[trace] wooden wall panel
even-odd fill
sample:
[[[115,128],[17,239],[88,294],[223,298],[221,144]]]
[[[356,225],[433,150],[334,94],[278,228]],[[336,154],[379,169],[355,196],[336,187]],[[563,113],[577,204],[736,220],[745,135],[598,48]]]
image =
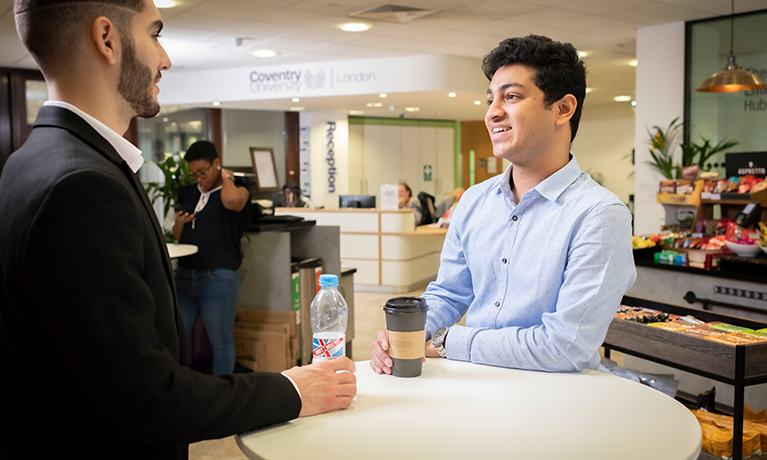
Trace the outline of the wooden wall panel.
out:
[[[291,181],[300,186],[300,135],[299,112],[285,112],[285,173],[286,177],[285,181]]]
[[[492,144],[489,137],[484,121],[470,121],[461,123],[461,151],[463,158],[463,170],[462,185],[465,189],[469,187],[470,164],[470,157],[469,152],[474,149],[475,155],[475,183],[479,183],[502,172],[502,163],[500,159],[496,159],[493,155]],[[480,159],[487,161],[494,161],[498,172],[494,174],[487,174],[487,167],[479,167]]]

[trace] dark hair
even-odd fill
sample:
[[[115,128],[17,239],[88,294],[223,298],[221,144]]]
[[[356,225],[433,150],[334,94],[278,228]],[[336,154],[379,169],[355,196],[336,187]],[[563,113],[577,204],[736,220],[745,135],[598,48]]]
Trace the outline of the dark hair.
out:
[[[571,134],[571,142],[575,138],[578,128],[586,92],[586,71],[584,62],[579,58],[576,48],[572,44],[555,41],[547,37],[535,35],[529,35],[525,37],[509,38],[503,41],[483,59],[482,70],[487,78],[491,81],[496,71],[502,67],[517,64],[525,65],[535,69],[534,83],[543,91],[545,96],[544,103],[547,110],[553,103],[570,93],[576,98],[577,106],[570,120]]]
[[[411,188],[405,183],[403,182],[399,184],[399,185],[403,186],[406,190],[411,198],[413,197],[412,191]]]
[[[290,180],[285,183],[282,188],[283,191],[287,189],[292,191],[297,194],[300,194],[300,189],[296,183],[295,181]]]
[[[205,160],[211,163],[218,157],[218,154],[215,145],[211,142],[204,140],[196,142],[189,147],[184,155],[184,159],[188,162],[199,160]]]
[[[14,0],[14,12],[17,31],[22,42],[38,64],[43,74],[49,77],[51,73],[64,72],[76,61],[72,56],[78,54],[82,36],[99,16],[106,16],[116,26],[121,38],[131,38],[131,22],[134,15],[144,10],[144,1],[140,0]]]

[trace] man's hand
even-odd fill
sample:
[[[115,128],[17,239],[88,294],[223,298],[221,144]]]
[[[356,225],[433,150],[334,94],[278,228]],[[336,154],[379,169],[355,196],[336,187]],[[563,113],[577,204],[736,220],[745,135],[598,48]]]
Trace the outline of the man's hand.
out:
[[[371,347],[370,362],[371,367],[376,373],[381,374],[383,373],[388,374],[392,373],[391,367],[393,363],[387,351],[389,347],[385,330],[378,330],[378,339],[373,342]],[[425,348],[424,363],[426,357],[437,358],[441,357],[437,352],[431,340],[428,340],[425,344]]]
[[[436,350],[432,342],[432,340],[430,340],[426,342],[425,349],[425,357],[434,358],[442,358]]]
[[[329,360],[317,362],[303,367],[294,367],[282,373],[288,376],[297,384],[301,395],[302,405],[299,417],[305,417],[335,410],[348,408],[357,392],[355,372],[356,368],[353,362],[345,356]]]
[[[387,352],[389,346],[385,330],[378,330],[378,338],[371,344],[370,365],[375,372],[379,374],[383,373],[388,374],[392,373],[391,367],[393,363]]]

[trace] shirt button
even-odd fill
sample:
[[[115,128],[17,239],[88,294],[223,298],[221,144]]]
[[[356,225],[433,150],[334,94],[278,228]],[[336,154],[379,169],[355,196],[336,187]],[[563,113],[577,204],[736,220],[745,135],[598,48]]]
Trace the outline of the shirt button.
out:
[[[495,306],[498,307],[500,306],[500,302],[495,302]]]
[[[518,219],[518,218],[516,215],[512,217],[513,222],[514,221],[517,221]]]
[[[507,259],[505,258],[503,258],[502,261],[502,263],[506,264],[507,263]]]

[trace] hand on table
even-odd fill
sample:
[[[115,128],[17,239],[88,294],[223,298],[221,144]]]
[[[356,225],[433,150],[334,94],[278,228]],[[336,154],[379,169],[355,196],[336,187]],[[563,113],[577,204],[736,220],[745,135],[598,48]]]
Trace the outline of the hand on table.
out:
[[[292,368],[283,372],[295,382],[299,389],[301,395],[302,405],[299,417],[309,416],[340,409],[348,408],[357,392],[355,372],[356,368],[353,362],[345,356],[329,360],[317,362],[310,365]]]
[[[185,224],[192,221],[196,219],[194,215],[189,213],[185,211],[177,211],[175,212],[176,220],[178,223],[179,221],[183,224]]]
[[[388,354],[388,350],[389,346],[385,330],[378,330],[378,338],[372,344],[370,358],[370,366],[377,374],[391,374],[392,361]],[[436,351],[430,339],[425,344],[425,352],[424,363],[426,357],[434,357],[439,358],[440,356]]]

